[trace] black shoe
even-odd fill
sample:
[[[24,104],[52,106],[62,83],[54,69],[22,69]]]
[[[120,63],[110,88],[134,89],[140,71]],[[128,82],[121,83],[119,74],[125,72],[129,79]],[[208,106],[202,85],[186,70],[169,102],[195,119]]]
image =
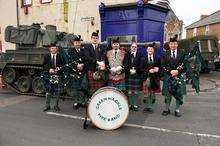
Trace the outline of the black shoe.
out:
[[[133,107],[133,111],[138,111],[138,106],[134,105]]]
[[[153,109],[151,108],[144,108],[143,112],[148,113],[153,113]]]
[[[73,105],[73,109],[76,109],[74,110],[79,109],[79,107],[80,107],[78,103],[74,103]]]
[[[175,111],[174,115],[177,117],[181,117],[182,116],[180,112],[178,111],[179,112]]]
[[[58,112],[62,110],[57,106],[54,106],[54,110]]]
[[[45,109],[44,107],[43,112],[45,112],[51,109],[50,106],[45,106]]]
[[[169,110],[164,110],[162,113],[163,116],[166,116],[170,114],[170,110],[168,109]]]

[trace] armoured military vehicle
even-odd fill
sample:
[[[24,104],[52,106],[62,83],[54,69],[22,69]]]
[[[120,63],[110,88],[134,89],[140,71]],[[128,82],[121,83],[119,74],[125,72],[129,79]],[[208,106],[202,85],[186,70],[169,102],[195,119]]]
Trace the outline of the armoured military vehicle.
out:
[[[0,61],[0,68],[3,80],[7,87],[9,87],[19,94],[43,96],[45,91],[44,90],[44,86],[40,77],[42,69],[43,58],[46,53],[48,53],[48,48],[47,46],[56,41],[58,42],[58,46],[61,46],[65,48],[69,47],[67,36],[70,35],[63,32],[58,32],[55,26],[49,25],[45,26],[45,27],[39,24],[33,24],[29,26],[25,25],[22,25],[18,27],[8,26],[5,31],[5,41],[12,43],[16,45],[16,49],[14,50],[7,49],[5,53],[1,54]]]

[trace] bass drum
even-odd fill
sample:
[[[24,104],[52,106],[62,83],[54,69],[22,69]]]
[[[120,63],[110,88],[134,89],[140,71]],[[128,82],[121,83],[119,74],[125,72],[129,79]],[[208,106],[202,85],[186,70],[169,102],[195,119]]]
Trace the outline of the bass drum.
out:
[[[99,128],[105,130],[113,130],[118,128],[122,126],[126,121],[128,117],[129,113],[129,109],[127,97],[119,90],[113,87],[103,87],[98,90],[94,93],[88,106],[88,113],[91,120],[94,125]]]

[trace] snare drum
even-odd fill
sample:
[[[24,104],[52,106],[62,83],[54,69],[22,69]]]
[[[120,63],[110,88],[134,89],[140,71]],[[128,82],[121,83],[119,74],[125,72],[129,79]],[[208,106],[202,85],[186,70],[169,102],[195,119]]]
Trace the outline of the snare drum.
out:
[[[124,124],[128,117],[129,113],[129,109],[127,97],[119,90],[113,87],[103,87],[98,90],[94,93],[88,106],[88,113],[91,120],[94,125],[99,128],[105,130],[112,130],[116,129],[120,127]]]

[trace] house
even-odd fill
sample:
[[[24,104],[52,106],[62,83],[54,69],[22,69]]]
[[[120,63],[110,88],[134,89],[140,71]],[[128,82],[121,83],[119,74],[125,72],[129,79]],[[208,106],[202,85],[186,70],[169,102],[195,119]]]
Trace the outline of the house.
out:
[[[196,36],[207,35],[216,36],[218,39],[218,43],[220,43],[220,10],[219,10],[214,13],[210,15],[201,15],[200,20],[196,22],[195,22],[190,25],[186,27],[185,26],[186,32],[186,38],[191,38]]]

